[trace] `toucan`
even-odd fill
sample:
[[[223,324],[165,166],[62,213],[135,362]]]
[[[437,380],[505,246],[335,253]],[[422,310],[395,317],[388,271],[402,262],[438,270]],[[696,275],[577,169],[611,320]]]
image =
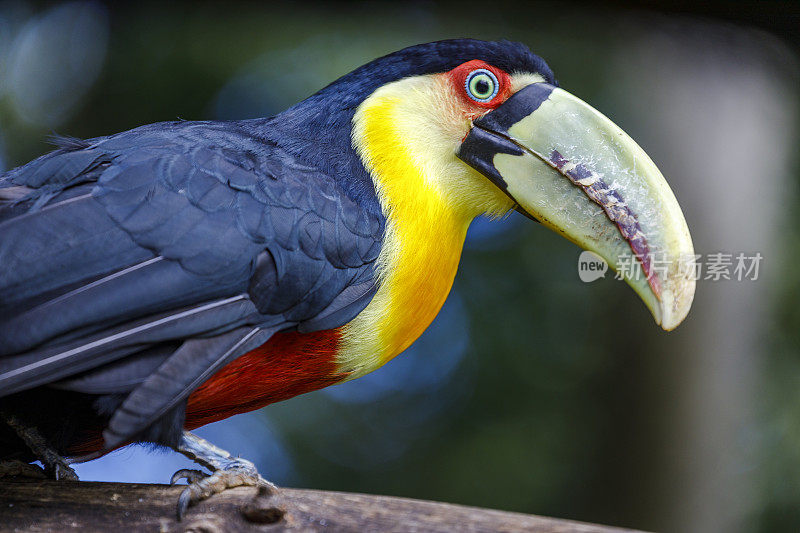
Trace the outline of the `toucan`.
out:
[[[93,459],[129,443],[153,443],[183,453],[211,471],[181,470],[172,479],[189,481],[179,500],[179,515],[191,504],[233,485],[265,485],[251,461],[235,457],[189,432],[196,427],[370,373],[405,350],[429,325],[443,305],[454,280],[468,226],[479,214],[497,218],[515,209],[599,256],[626,279],[664,330],[674,329],[688,314],[696,285],[684,259],[693,257],[693,245],[682,211],[661,173],[641,148],[609,119],[559,86],[549,66],[522,43],[457,39],[415,45],[371,61],[275,116],[245,120],[160,122],[93,139],[54,137],[56,149],[0,177],[0,472],[33,474],[38,459],[49,477],[76,479],[70,464]]]

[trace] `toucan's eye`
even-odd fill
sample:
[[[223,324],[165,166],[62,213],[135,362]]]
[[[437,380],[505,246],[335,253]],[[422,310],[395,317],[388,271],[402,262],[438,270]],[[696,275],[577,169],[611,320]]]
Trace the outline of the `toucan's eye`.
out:
[[[499,83],[496,77],[491,71],[484,69],[478,69],[471,72],[467,77],[465,83],[465,89],[470,98],[478,102],[484,103],[493,99],[497,94],[499,90]]]

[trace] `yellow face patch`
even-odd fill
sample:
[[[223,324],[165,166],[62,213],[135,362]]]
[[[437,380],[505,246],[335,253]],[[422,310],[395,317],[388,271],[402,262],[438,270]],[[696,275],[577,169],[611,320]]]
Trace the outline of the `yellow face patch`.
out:
[[[380,88],[361,105],[355,115],[353,126],[353,145],[373,178],[387,223],[386,233],[378,262],[379,290],[366,309],[344,328],[339,358],[340,369],[354,378],[375,369],[404,350],[427,328],[442,306],[453,283],[468,225],[474,217],[484,212],[499,213],[510,209],[511,201],[485,178],[456,158],[457,148],[470,126],[469,119],[464,117],[446,79],[437,74],[404,79]]]

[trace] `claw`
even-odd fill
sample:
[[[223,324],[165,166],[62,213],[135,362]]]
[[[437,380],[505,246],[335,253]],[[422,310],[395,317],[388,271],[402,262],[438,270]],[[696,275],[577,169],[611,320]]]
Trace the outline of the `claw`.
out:
[[[182,491],[179,497],[177,507],[177,519],[180,523],[190,503],[192,495],[188,487]]]
[[[180,441],[175,449],[189,458],[212,471],[210,475],[197,470],[181,470],[175,473],[172,478],[172,485],[178,480],[184,478],[188,480],[190,484],[182,491],[178,500],[177,511],[178,520],[182,519],[188,507],[223,491],[229,488],[241,486],[253,486],[258,487],[260,495],[272,494],[277,491],[277,487],[260,476],[254,464],[244,459],[232,457],[230,453],[215,446],[209,442],[185,430]]]
[[[194,469],[182,469],[175,472],[172,476],[170,480],[170,485],[175,485],[180,481],[184,479],[187,481],[187,484],[191,484],[196,482],[210,475],[200,470]]]
[[[177,518],[181,520],[189,506],[193,505],[227,489],[242,486],[249,486],[262,487],[270,493],[276,491],[277,487],[260,476],[252,462],[242,459],[231,459],[229,464],[209,475],[196,470],[183,470],[176,472],[173,476],[173,480],[185,478],[191,482],[182,492],[179,498],[177,508]]]
[[[75,471],[65,462],[65,461],[61,460],[53,463],[51,472],[55,480],[60,481],[66,480],[69,481],[79,481],[79,478]]]

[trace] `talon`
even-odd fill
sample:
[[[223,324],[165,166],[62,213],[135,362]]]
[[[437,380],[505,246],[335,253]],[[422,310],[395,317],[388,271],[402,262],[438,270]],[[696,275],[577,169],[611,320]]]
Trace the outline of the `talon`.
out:
[[[245,460],[236,459],[221,469],[209,475],[204,474],[200,471],[184,470],[176,472],[172,479],[184,477],[188,479],[196,473],[202,474],[202,478],[193,480],[182,492],[178,501],[177,511],[178,519],[181,519],[189,507],[225,490],[231,488],[242,486],[264,487],[271,494],[278,488],[260,476],[252,463]]]
[[[55,462],[52,469],[52,473],[55,480],[60,481],[79,481],[79,478],[75,471],[65,462]]]
[[[180,495],[178,500],[177,509],[177,520],[181,521],[189,505],[192,498],[191,491],[191,485],[183,490]]]
[[[183,479],[187,480],[187,484],[191,485],[191,484],[195,483],[204,478],[210,475],[200,470],[194,469],[182,469],[175,472],[172,476],[170,480],[170,485],[175,485]]]
[[[229,453],[198,437],[185,430],[176,450],[213,472],[209,475],[197,470],[180,470],[172,476],[172,485],[181,478],[185,478],[190,481],[189,485],[182,491],[178,500],[177,511],[178,521],[182,518],[189,507],[227,489],[242,486],[250,486],[257,487],[259,496],[264,496],[273,494],[277,491],[277,487],[260,476],[254,464],[246,459],[234,458]]]

